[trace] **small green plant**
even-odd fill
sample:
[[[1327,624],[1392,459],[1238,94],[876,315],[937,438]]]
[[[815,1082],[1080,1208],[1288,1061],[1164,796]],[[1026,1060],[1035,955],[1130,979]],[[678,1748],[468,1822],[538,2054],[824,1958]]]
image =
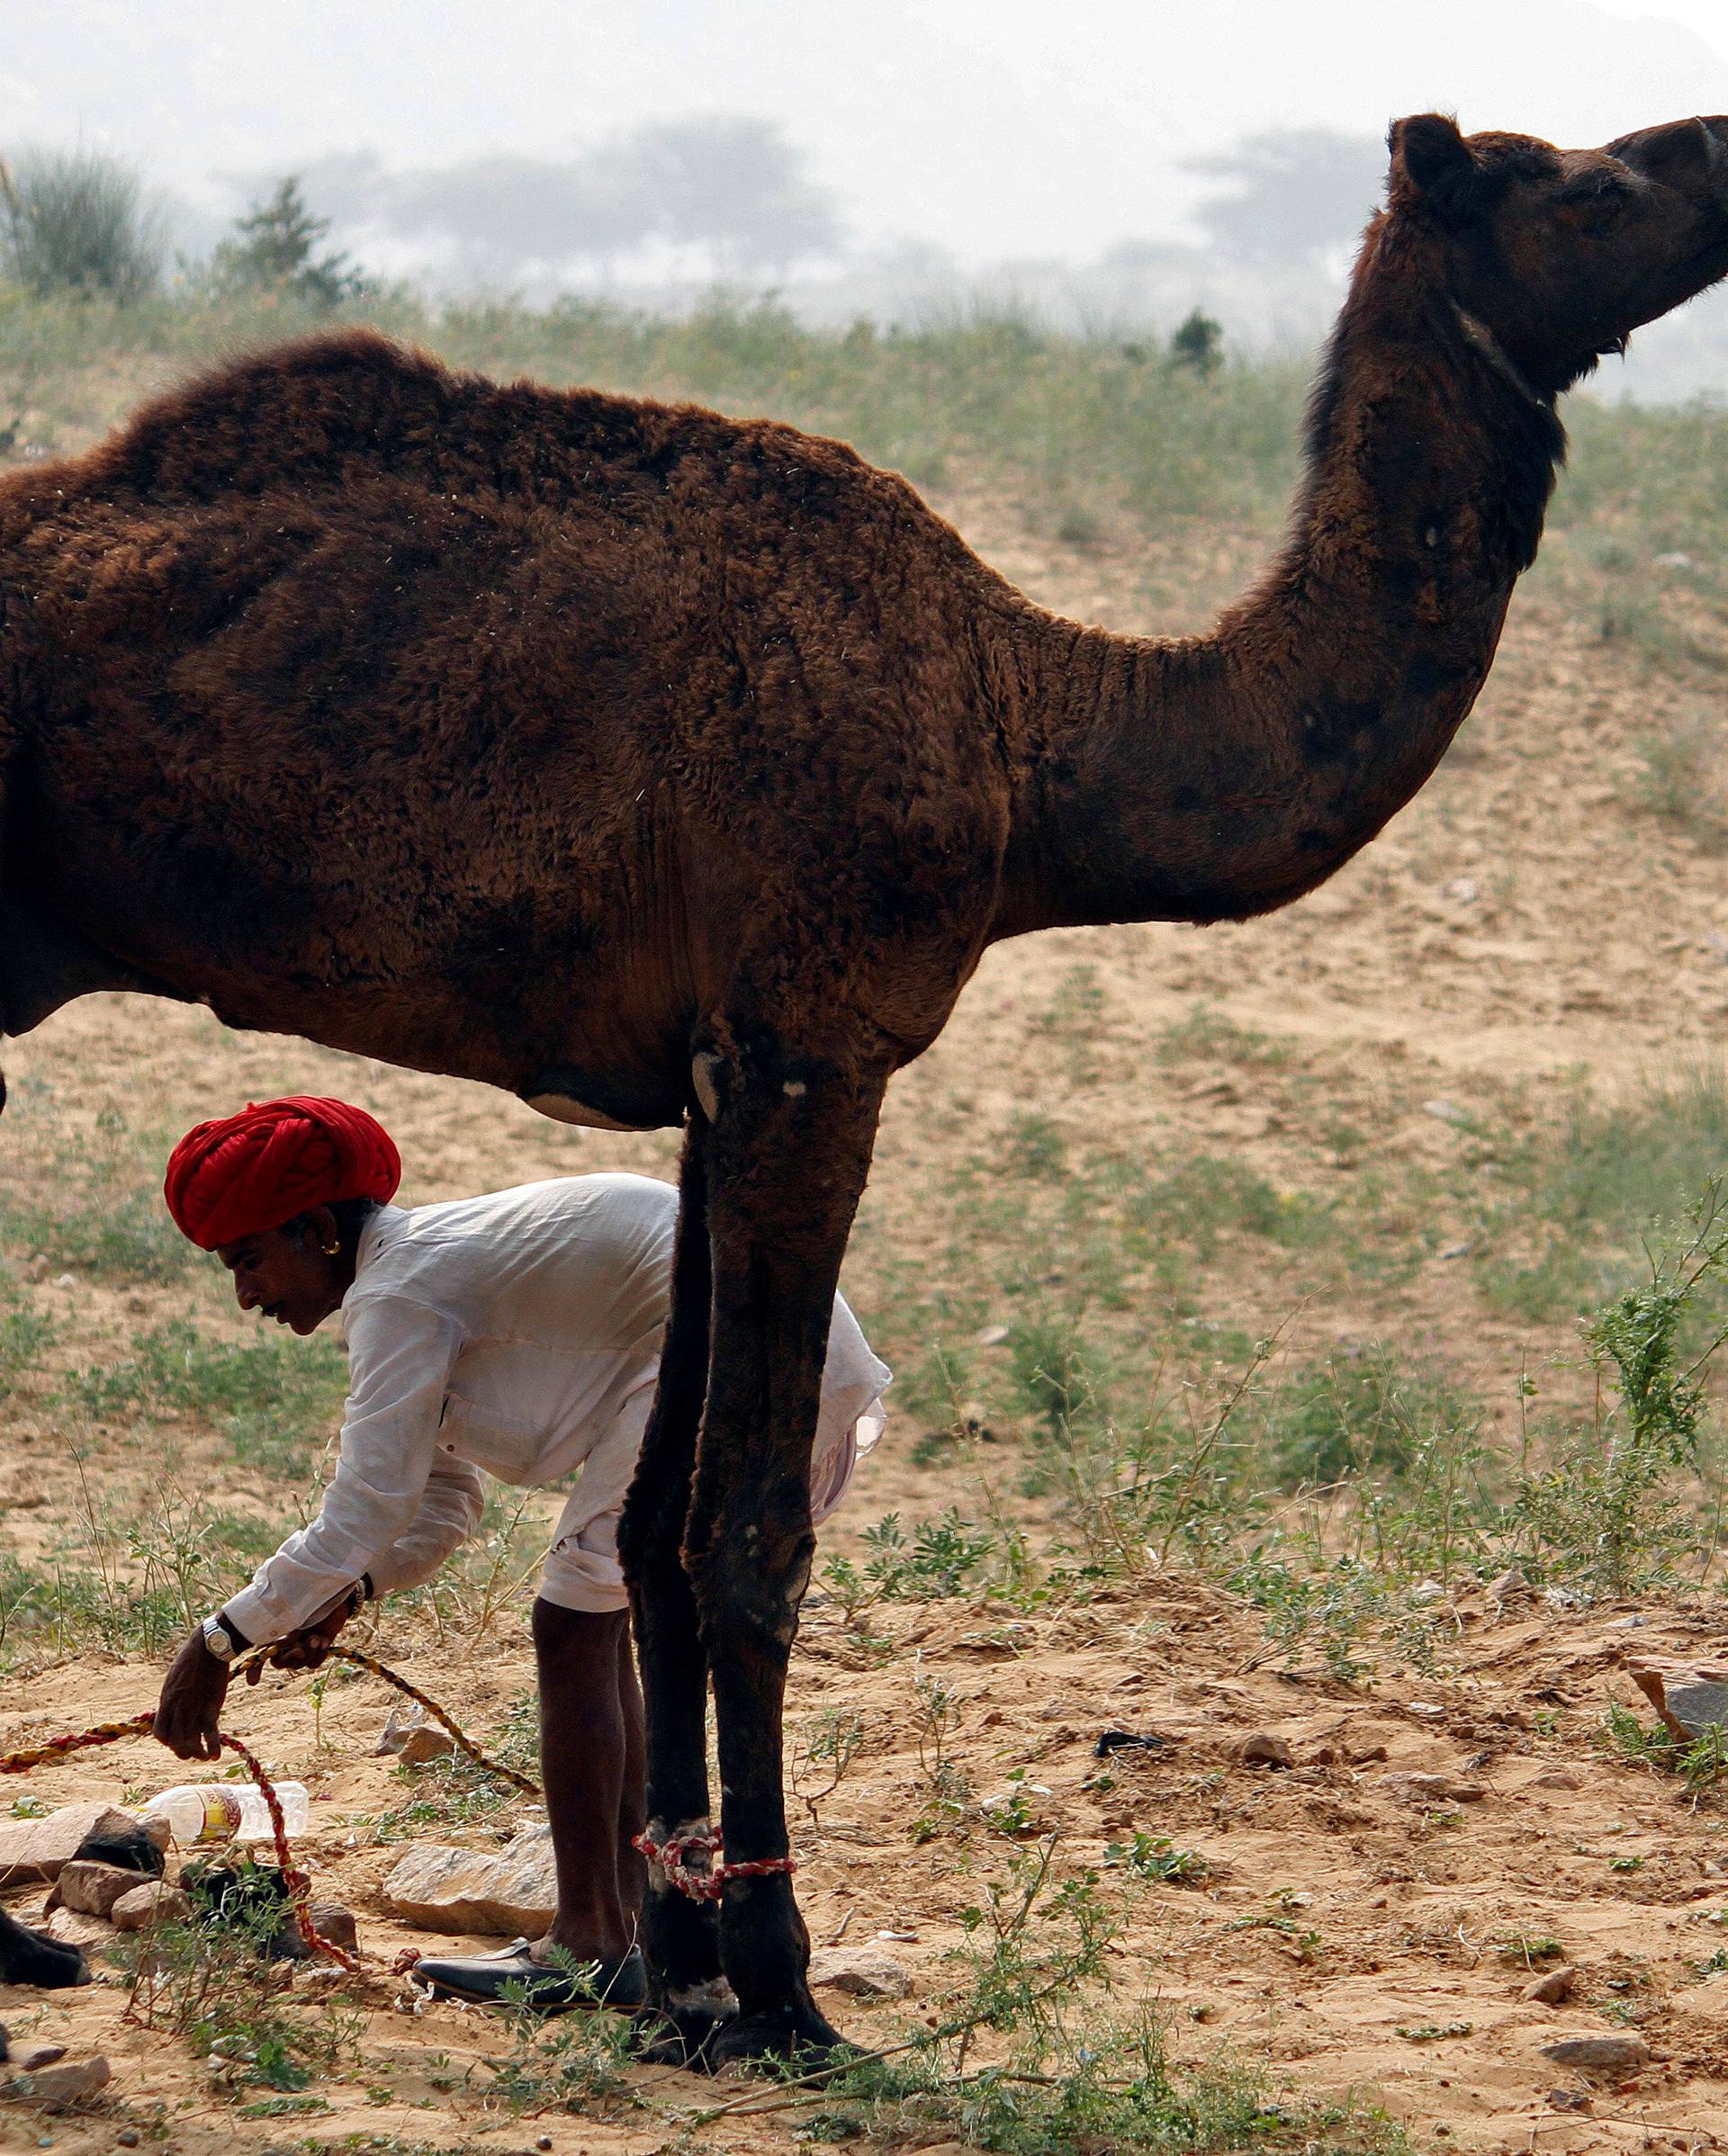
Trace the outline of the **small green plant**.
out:
[[[813,1827],[819,1826],[819,1806],[838,1790],[863,1746],[866,1728],[861,1715],[838,1708],[829,1708],[812,1720],[788,1754],[788,1778],[789,1788],[809,1811]]]
[[[332,1999],[298,2000],[276,1981],[282,1965],[271,1957],[286,1907],[279,1873],[249,1863],[205,1871],[225,1882],[202,1898],[202,1913],[187,1923],[159,1925],[122,1940],[120,1950],[132,1997],[131,2014],[146,2029],[166,2029],[219,2064],[225,2082],[231,2089],[260,2085],[295,2093],[328,2073],[355,2052],[365,2016]],[[198,1900],[198,1880],[189,1884]]]
[[[1532,1971],[1542,1962],[1561,1958],[1565,1951],[1562,1943],[1550,1935],[1533,1936],[1518,1933],[1496,1942],[1494,1950],[1498,1958]]]
[[[503,2003],[509,2014],[511,2049],[504,2058],[483,2062],[494,2077],[486,2093],[488,2102],[500,2104],[517,2116],[554,2108],[607,2118],[634,2108],[640,2100],[629,2073],[635,2047],[629,2017],[603,2011],[553,2018],[532,2007],[522,1986],[506,1988]],[[555,1945],[548,1950],[548,1963],[578,1982],[591,1982],[597,1973],[595,1964],[584,1963]]]
[[[1679,1227],[1649,1258],[1647,1278],[1599,1309],[1583,1328],[1590,1363],[1616,1398],[1560,1469],[1526,1480],[1518,1505],[1540,1560],[1552,1575],[1580,1580],[1598,1594],[1624,1595],[1670,1575],[1676,1558],[1692,1541],[1691,1524],[1667,1485],[1673,1470],[1695,1465],[1706,1406],[1704,1373],[1728,1334],[1728,1321],[1713,1318],[1700,1341],[1682,1350],[1685,1329],[1698,1316],[1706,1289],[1720,1289],[1728,1262],[1728,1226],[1719,1178],[1712,1178]]]
[[[1120,1865],[1142,1881],[1166,1883],[1193,1884],[1205,1877],[1210,1868],[1206,1859],[1197,1853],[1177,1847],[1167,1838],[1136,1829],[1128,1844],[1112,1842],[1105,1846],[1102,1860],[1106,1865]]]
[[[1656,1771],[1678,1777],[1695,1801],[1718,1786],[1728,1773],[1728,1738],[1720,1725],[1709,1725],[1690,1743],[1677,1739],[1663,1727],[1646,1728],[1634,1712],[1619,1702],[1610,1702],[1604,1720],[1603,1733],[1607,1745],[1625,1757]]]

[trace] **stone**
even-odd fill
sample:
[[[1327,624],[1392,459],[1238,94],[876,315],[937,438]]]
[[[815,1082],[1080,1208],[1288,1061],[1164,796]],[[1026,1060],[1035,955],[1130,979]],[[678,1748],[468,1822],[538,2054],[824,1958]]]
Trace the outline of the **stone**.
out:
[[[912,1990],[912,1976],[904,1965],[894,1957],[869,1945],[852,1947],[842,1945],[814,1949],[810,1959],[809,1980],[812,1985],[827,1987],[862,1999],[901,1999]]]
[[[456,1748],[453,1738],[445,1729],[426,1719],[425,1710],[415,1702],[392,1708],[375,1749],[380,1756],[395,1756],[409,1765],[425,1764],[451,1756]]]
[[[1585,1786],[1585,1776],[1577,1769],[1554,1766],[1533,1777],[1529,1786],[1537,1788],[1575,1791]]]
[[[494,1855],[439,1845],[419,1845],[405,1852],[383,1883],[382,1897],[387,1911],[425,1929],[454,1933],[538,1936],[547,1929],[556,1909],[556,1888],[549,1828],[543,1822],[523,1827],[503,1850]]]
[[[1395,1772],[1376,1777],[1374,1786],[1387,1794],[1405,1801],[1429,1803],[1460,1803],[1481,1801],[1487,1792],[1483,1784],[1457,1780],[1444,1774],[1413,1772]]]
[[[398,1753],[402,1762],[409,1765],[428,1764],[451,1756],[456,1749],[454,1739],[445,1731],[434,1726],[423,1726],[407,1732]]]
[[[54,2112],[74,2108],[94,2098],[112,2079],[108,2059],[99,2054],[85,2060],[47,2066],[36,2073],[18,2076],[0,2085],[0,2098],[37,2109]]]
[[[56,1889],[58,1903],[68,1909],[95,1917],[109,1918],[116,1901],[140,1886],[139,1871],[76,1857],[63,1868]]]
[[[1294,1765],[1294,1755],[1289,1743],[1282,1738],[1267,1731],[1256,1731],[1246,1738],[1240,1746],[1238,1756],[1244,1764],[1265,1765],[1277,1768],[1292,1768]]]
[[[135,1829],[137,1822],[128,1814],[106,1804],[88,1803],[61,1808],[43,1818],[0,1822],[0,1890],[14,1885],[54,1882],[86,1841],[99,1834],[122,1834]]]
[[[309,1912],[315,1933],[328,1943],[353,1952],[358,1949],[356,1920],[352,1910],[338,1903],[319,1902],[310,1904]]]
[[[57,2063],[66,2057],[67,2047],[63,2044],[49,2043],[31,2045],[15,2053],[11,2062],[16,2071],[30,2072]]]
[[[1570,1998],[1577,1984],[1580,1971],[1573,1965],[1562,1963],[1538,1975],[1523,1988],[1520,1997],[1526,2001],[1552,2005],[1561,2004]]]
[[[160,1881],[153,1881],[141,1885],[135,1883],[114,1901],[108,1914],[117,1932],[133,1932],[167,1923],[184,1923],[192,1918],[194,1906],[190,1897],[181,1889]]]
[[[47,1914],[43,1928],[49,1937],[63,1945],[82,1948],[107,1942],[112,1936],[112,1927],[106,1920],[62,1907],[54,1909]]]
[[[1628,1674],[1652,1705],[1671,1737],[1681,1742],[1694,1743],[1713,1727],[1728,1730],[1728,1669],[1719,1666],[1635,1662],[1627,1664]]]
[[[314,1933],[328,1943],[352,1952],[358,1950],[357,1927],[354,1913],[342,1904],[326,1902],[310,1904],[308,1913]],[[275,1938],[274,1951],[280,1957],[292,1961],[312,1958],[295,1922],[290,1915]]]
[[[1512,1568],[1486,1585],[1484,1591],[1487,1597],[1498,1603],[1504,1603],[1532,1593],[1531,1584],[1526,1575],[1516,1568]]]
[[[1642,2038],[1634,2035],[1606,2035],[1565,2038],[1542,2046],[1541,2055],[1553,2063],[1582,2069],[1614,2070],[1641,2067],[1649,2063],[1652,2053]]]

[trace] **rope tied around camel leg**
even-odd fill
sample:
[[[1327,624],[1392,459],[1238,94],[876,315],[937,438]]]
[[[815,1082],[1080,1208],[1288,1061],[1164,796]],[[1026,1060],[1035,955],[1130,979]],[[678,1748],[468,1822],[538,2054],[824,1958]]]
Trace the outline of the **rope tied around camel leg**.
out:
[[[798,1861],[791,1855],[728,1862],[723,1858],[724,1842],[719,1831],[705,1827],[655,1839],[646,1831],[633,1837],[632,1846],[663,1873],[666,1882],[690,1900],[700,1901],[719,1900],[728,1881],[796,1873]],[[705,1864],[691,1864],[687,1858],[692,1853],[708,1859]]]

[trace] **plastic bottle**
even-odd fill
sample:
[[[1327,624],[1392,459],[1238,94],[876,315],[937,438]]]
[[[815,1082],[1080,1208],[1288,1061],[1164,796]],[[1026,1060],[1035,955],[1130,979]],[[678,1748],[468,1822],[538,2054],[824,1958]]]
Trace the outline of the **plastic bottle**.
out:
[[[166,1820],[176,1842],[183,1846],[231,1840],[260,1841],[272,1839],[274,1830],[268,1808],[261,1789],[245,1782],[176,1785],[149,1799],[144,1807],[142,1818]],[[282,1809],[285,1830],[291,1837],[305,1831],[309,1815],[309,1793],[303,1783],[286,1782],[274,1784]]]

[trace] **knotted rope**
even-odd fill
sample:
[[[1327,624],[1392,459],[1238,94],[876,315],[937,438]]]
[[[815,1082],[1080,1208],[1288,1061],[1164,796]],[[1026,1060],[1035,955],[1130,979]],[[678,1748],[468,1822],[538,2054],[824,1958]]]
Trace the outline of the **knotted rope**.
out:
[[[633,1837],[632,1846],[664,1873],[668,1884],[697,1901],[719,1900],[728,1880],[794,1873],[799,1866],[792,1855],[727,1862],[723,1858],[724,1840],[716,1829],[701,1828],[656,1842],[645,1832]],[[707,1860],[696,1865],[686,1860],[691,1853]]]

